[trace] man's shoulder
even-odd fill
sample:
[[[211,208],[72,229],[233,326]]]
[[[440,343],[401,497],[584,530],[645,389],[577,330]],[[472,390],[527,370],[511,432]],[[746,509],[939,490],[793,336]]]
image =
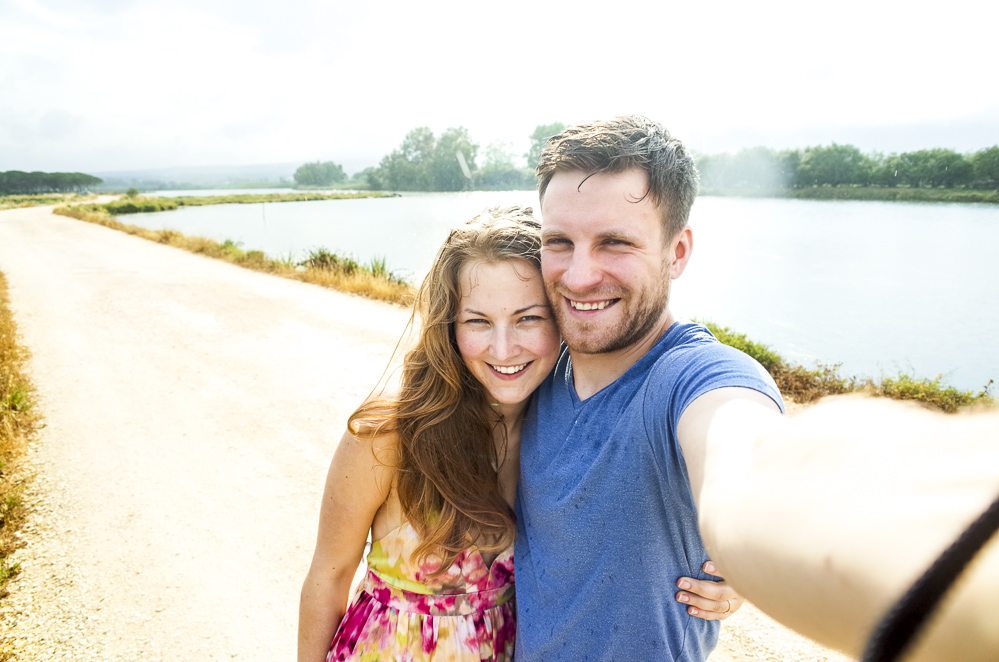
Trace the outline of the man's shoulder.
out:
[[[736,349],[721,343],[705,325],[694,322],[677,322],[670,329],[659,346],[651,372],[663,377],[673,373],[682,373],[690,369],[716,363],[732,361],[739,363],[744,361],[755,362],[751,357]]]
[[[707,390],[727,386],[749,387],[779,398],[773,379],[761,364],[744,352],[721,342],[701,323],[677,323],[669,330],[673,337],[668,338],[650,369],[647,379],[650,386],[663,393],[675,391],[686,392],[694,396]]]

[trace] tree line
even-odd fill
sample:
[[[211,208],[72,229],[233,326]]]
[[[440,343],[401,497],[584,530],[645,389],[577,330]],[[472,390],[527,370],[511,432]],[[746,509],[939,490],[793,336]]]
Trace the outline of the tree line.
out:
[[[941,188],[951,189],[999,190],[999,144],[967,155],[943,147],[891,154],[864,153],[854,145],[835,144],[785,150],[755,147],[732,154],[699,155],[697,159],[703,191],[742,191],[770,193],[815,187]],[[556,122],[537,126],[530,136],[530,148],[523,156],[528,166],[517,165],[515,155],[503,145],[493,144],[482,150],[463,127],[448,128],[438,136],[426,126],[411,130],[396,149],[383,157],[378,165],[355,174],[351,179],[356,185],[373,190],[420,191],[503,190],[535,188],[534,168],[546,140],[566,127]],[[328,186],[348,180],[343,168],[334,162],[318,162],[303,164],[295,173],[295,182],[305,186]]]
[[[492,144],[485,148],[481,167],[477,162],[479,147],[463,127],[448,128],[437,137],[428,127],[415,128],[407,134],[400,146],[384,157],[377,166],[361,172],[368,187],[375,190],[390,190],[439,191],[532,189],[535,185],[534,165],[546,140],[566,127],[558,122],[537,126],[530,136],[530,148],[524,156],[528,167],[517,165],[515,155],[503,144]]]
[[[991,190],[999,190],[999,144],[968,155],[944,148],[937,148],[890,154],[864,153],[853,145],[833,145],[778,151],[762,147],[746,149],[734,154],[700,156],[697,160],[703,190],[744,190],[777,191],[810,187],[851,187],[864,186],[888,188],[937,188]]]
[[[83,173],[41,172],[15,171],[0,172],[0,194],[36,194],[58,192],[82,192],[102,183],[103,179]]]
[[[517,165],[517,156],[503,144],[491,144],[482,151],[464,127],[451,127],[437,135],[428,127],[419,127],[408,132],[399,146],[381,159],[379,164],[354,174],[350,179],[359,186],[374,190],[411,191],[439,191],[532,189],[535,185],[534,166],[545,141],[566,127],[560,123],[538,125],[530,137],[531,143],[529,151],[523,155],[530,167]],[[331,161],[317,161],[301,165],[294,174],[295,182],[301,186],[330,186],[344,182],[347,178],[341,166]],[[479,166],[480,153],[483,161]]]

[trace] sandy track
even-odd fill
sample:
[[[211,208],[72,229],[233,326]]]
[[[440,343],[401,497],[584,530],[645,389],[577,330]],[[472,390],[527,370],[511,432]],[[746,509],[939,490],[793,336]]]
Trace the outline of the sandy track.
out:
[[[24,659],[289,660],[294,656],[298,590],[309,561],[325,469],[348,414],[378,378],[406,319],[398,308],[253,272],[33,208],[0,212],[0,269],[8,278],[14,314],[33,357],[29,365],[47,424],[29,455],[38,475],[29,498],[39,506],[24,534],[28,544],[16,554],[24,572],[0,607],[4,631]],[[748,609],[734,618],[714,659],[751,660],[822,659],[828,655]]]

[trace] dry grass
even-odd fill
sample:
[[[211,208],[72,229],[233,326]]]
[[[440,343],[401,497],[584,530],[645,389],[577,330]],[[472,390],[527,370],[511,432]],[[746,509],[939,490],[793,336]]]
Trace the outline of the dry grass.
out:
[[[978,392],[960,390],[944,384],[940,378],[924,379],[902,374],[895,377],[883,377],[879,380],[868,378],[847,377],[841,376],[837,365],[819,365],[812,369],[789,362],[770,348],[726,327],[708,322],[704,323],[719,341],[736,348],[755,358],[771,375],[784,397],[796,403],[807,404],[826,396],[862,391],[876,397],[885,397],[898,400],[914,400],[930,408],[949,413],[954,413],[970,407],[990,407],[996,404],[990,393],[991,381]]]
[[[348,258],[297,264],[289,261],[270,258],[260,251],[243,249],[232,241],[220,242],[197,236],[188,236],[174,230],[152,230],[121,222],[97,204],[56,208],[55,213],[98,224],[150,240],[229,262],[240,266],[396,304],[409,305],[413,300],[414,288],[406,282],[388,273],[377,265],[363,266]]]
[[[6,278],[0,273],[0,597],[6,594],[5,584],[19,571],[17,564],[8,563],[8,556],[21,544],[16,533],[26,514],[21,495],[25,478],[20,471],[20,463],[29,439],[39,424],[37,415],[33,408],[33,388],[24,373],[24,364],[27,358],[27,351],[18,344],[16,326],[10,309]]]
[[[23,195],[0,195],[0,210],[29,207],[42,205],[75,203],[84,202],[97,196],[90,195],[49,193],[51,194]]]

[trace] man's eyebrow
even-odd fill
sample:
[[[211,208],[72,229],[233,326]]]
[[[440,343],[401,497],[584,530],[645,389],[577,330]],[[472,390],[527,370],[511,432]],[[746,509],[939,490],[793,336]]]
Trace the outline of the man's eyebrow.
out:
[[[598,239],[603,240],[616,240],[631,243],[635,243],[636,239],[637,239],[635,235],[623,231],[615,230],[607,230],[609,231],[602,232],[598,235]]]

